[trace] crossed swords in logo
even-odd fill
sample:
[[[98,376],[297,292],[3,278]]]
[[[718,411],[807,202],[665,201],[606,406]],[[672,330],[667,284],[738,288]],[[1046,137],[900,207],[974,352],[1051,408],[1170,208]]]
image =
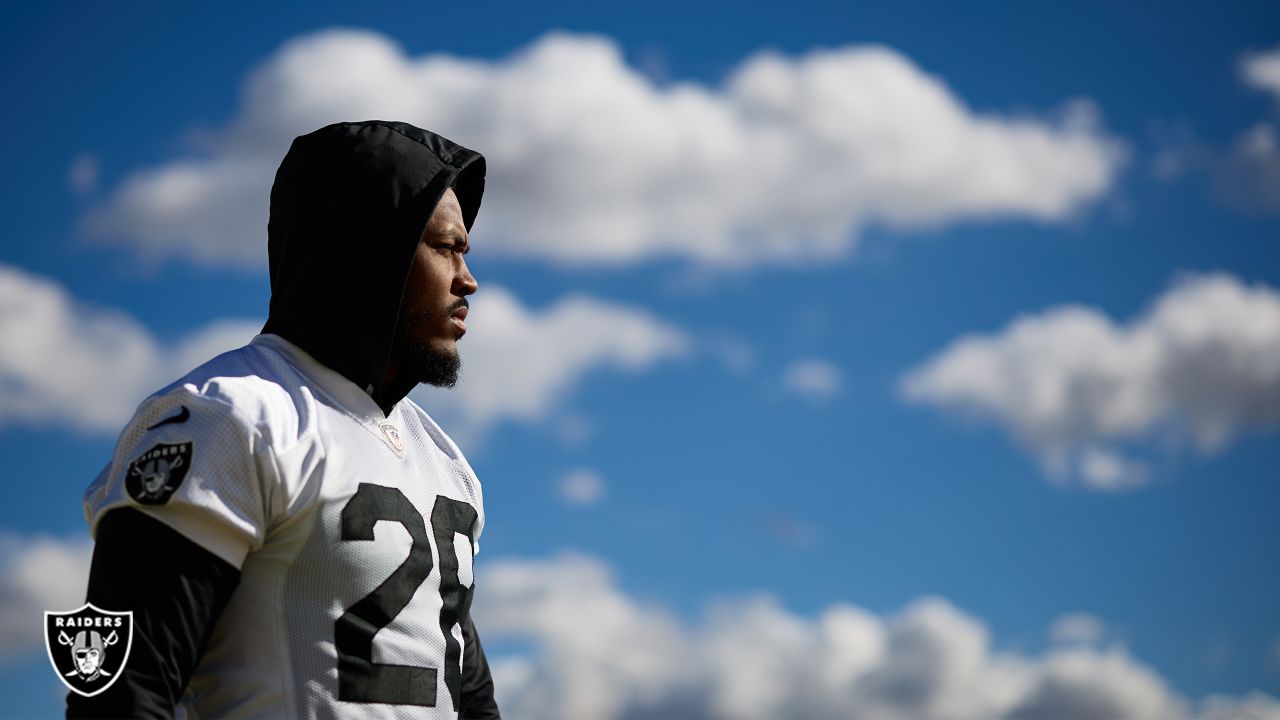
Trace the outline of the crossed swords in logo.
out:
[[[131,473],[139,476],[144,490],[147,494],[155,495],[163,488],[171,472],[183,465],[183,457],[179,456],[170,461],[160,458],[150,460],[142,469],[135,465],[131,469]]]

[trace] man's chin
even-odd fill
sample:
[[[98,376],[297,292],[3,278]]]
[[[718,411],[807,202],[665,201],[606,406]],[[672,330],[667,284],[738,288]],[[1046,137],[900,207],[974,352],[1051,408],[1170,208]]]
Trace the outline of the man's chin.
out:
[[[442,388],[450,388],[457,384],[461,363],[455,343],[451,342],[445,348],[435,344],[423,346],[413,349],[406,360],[418,382]]]

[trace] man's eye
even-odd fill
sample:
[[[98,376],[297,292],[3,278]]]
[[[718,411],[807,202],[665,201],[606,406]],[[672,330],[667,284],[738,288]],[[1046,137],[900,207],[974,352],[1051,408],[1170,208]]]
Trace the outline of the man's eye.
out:
[[[469,248],[463,244],[438,244],[434,248],[443,253],[452,254],[465,255]]]

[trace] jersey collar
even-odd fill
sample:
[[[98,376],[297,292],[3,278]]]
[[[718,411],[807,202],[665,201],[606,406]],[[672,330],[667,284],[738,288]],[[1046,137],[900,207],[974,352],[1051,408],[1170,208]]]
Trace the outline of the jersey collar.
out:
[[[383,415],[382,411],[368,393],[339,373],[321,363],[301,348],[280,336],[264,332],[256,336],[250,341],[250,345],[266,348],[281,355],[311,381],[327,396],[333,400],[343,409],[364,423],[378,427],[389,423],[400,424],[392,419],[398,417],[399,411],[393,411],[389,417]]]

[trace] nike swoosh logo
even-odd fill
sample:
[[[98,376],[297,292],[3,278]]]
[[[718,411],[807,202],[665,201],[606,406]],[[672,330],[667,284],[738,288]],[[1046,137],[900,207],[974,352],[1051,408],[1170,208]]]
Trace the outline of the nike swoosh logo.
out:
[[[185,406],[181,406],[180,412],[176,415],[165,419],[147,428],[148,431],[155,429],[168,424],[178,424],[183,423],[188,420],[190,416],[190,412]]]

